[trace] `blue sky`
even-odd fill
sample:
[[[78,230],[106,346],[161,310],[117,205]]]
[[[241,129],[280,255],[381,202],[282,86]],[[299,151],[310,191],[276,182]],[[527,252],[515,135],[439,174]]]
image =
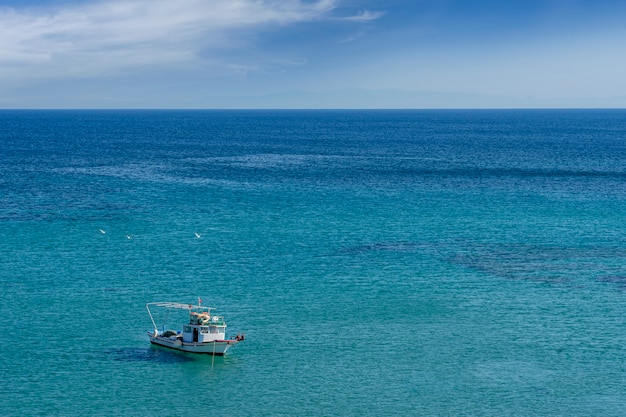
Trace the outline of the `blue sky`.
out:
[[[626,107],[626,2],[605,0],[412,0],[105,0],[0,0],[0,108],[425,108],[492,107]]]

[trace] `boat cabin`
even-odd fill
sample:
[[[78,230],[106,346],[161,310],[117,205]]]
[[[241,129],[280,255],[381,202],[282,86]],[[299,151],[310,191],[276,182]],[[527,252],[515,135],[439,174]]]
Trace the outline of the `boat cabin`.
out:
[[[219,316],[211,316],[209,312],[199,312],[191,311],[190,313],[189,324],[183,326],[183,342],[192,343],[203,343],[216,341],[225,339],[226,327],[223,317]]]

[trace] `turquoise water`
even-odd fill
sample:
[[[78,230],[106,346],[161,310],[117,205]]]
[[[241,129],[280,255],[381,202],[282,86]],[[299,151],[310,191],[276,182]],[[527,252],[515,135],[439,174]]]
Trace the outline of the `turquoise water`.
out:
[[[210,415],[314,415],[621,416],[626,414],[626,325],[626,112],[617,110],[579,111],[0,111],[0,279],[2,283],[0,365],[0,412],[4,415]],[[152,327],[144,305],[151,301],[194,302],[198,296],[226,317],[229,335],[244,331],[247,339],[222,358],[198,357],[151,347],[145,332]]]

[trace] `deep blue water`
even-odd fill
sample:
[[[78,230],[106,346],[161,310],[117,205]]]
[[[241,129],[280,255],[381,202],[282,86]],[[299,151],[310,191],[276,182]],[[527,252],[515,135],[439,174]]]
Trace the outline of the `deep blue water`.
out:
[[[626,408],[626,110],[480,111],[0,111],[0,280],[4,292],[0,306],[0,415],[211,415],[309,415],[624,416]],[[144,303],[152,301],[194,302],[198,296],[226,317],[229,333],[246,332],[246,341],[215,360],[150,347],[145,331],[152,327]]]

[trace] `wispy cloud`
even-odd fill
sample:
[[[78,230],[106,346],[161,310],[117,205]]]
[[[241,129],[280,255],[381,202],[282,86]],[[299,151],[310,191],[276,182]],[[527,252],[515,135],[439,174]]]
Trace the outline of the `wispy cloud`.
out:
[[[60,8],[36,8],[24,9],[0,8],[0,75],[18,77],[96,76],[124,72],[130,68],[155,65],[185,65],[206,59],[213,52],[236,47],[245,43],[245,34],[268,27],[275,27],[329,19],[337,6],[337,0],[320,0],[313,2],[298,0],[118,0],[99,1]],[[368,21],[378,17],[376,13],[362,12],[345,20]]]
[[[354,15],[346,17],[341,18],[342,20],[356,22],[369,22],[380,18],[385,15],[385,12],[379,11],[375,11],[363,10],[358,13]]]

